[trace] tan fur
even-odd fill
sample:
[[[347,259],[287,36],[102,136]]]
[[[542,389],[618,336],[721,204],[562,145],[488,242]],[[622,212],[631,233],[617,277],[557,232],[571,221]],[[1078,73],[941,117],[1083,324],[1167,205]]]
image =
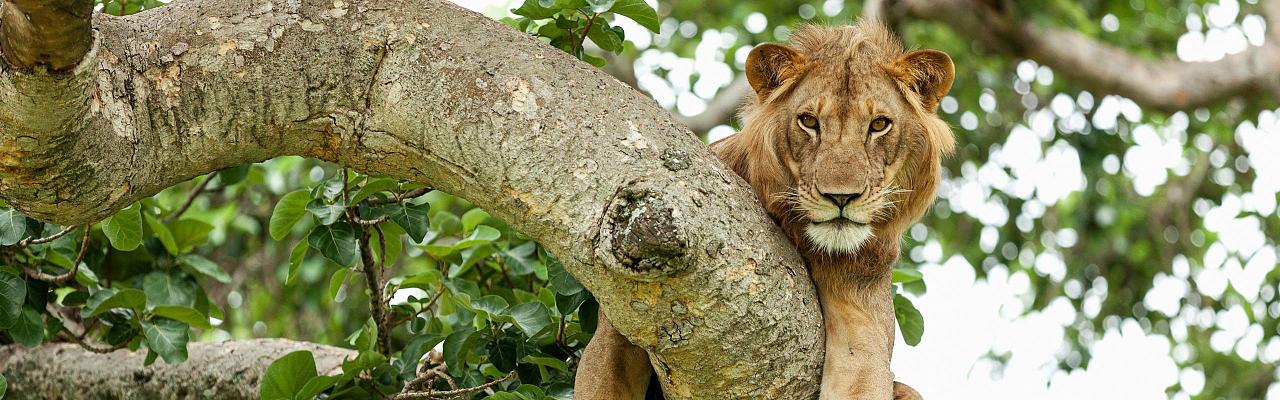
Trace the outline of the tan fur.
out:
[[[757,46],[748,57],[746,71],[756,96],[743,107],[744,130],[711,145],[712,152],[749,183],[768,213],[795,244],[808,265],[817,288],[825,322],[826,350],[821,399],[920,399],[919,393],[893,380],[889,367],[895,332],[890,275],[899,253],[899,238],[932,204],[940,177],[940,160],[956,146],[949,126],[934,114],[938,103],[952,85],[953,65],[945,54],[931,50],[907,52],[887,29],[875,22],[863,21],[848,27],[801,26],[792,36],[792,45],[768,44]],[[589,350],[583,360],[590,356],[618,358],[625,348]],[[883,117],[892,121],[890,129],[871,133],[871,121]],[[797,123],[799,115],[810,115],[820,120],[816,130]],[[616,385],[635,387],[638,374],[619,375]],[[583,386],[582,374],[595,372],[580,370],[577,388],[579,394],[608,390]],[[856,193],[844,206],[836,204],[838,197]],[[635,398],[632,392],[614,398]]]

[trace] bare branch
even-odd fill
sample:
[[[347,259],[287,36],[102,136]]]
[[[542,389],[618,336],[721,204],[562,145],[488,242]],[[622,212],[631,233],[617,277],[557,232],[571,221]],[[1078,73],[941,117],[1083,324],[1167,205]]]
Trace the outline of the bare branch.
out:
[[[719,125],[726,124],[735,116],[737,111],[745,100],[751,93],[750,86],[747,81],[745,74],[740,74],[729,85],[721,90],[708,104],[706,110],[695,116],[684,116],[677,114],[677,118],[694,132],[703,133]]]
[[[1002,11],[994,9],[991,2],[971,0],[899,0],[911,16],[939,21],[993,49],[1034,60],[1053,69],[1056,73],[1085,89],[1101,94],[1115,94],[1129,98],[1144,107],[1164,111],[1187,110],[1219,102],[1226,99],[1265,96],[1280,99],[1280,41],[1274,35],[1264,44],[1213,62],[1184,62],[1171,57],[1155,60],[1145,58],[1069,29],[1039,27],[1028,21],[1013,21]],[[1262,6],[1272,27],[1280,22],[1275,16],[1280,15],[1280,0],[1270,0]]]
[[[31,245],[35,245],[48,243],[58,239],[66,235],[75,229],[77,225],[71,225],[52,235],[41,238],[27,238],[18,242],[15,246],[19,248],[25,247]]]
[[[196,197],[203,193],[208,185],[217,175],[216,173],[209,173],[193,188],[179,208],[169,215],[164,218],[164,222],[170,222],[177,219],[188,210],[193,203]]]
[[[51,275],[38,270],[29,266],[24,266],[23,271],[30,278],[49,283],[61,283],[71,279],[76,275],[79,266],[82,262],[87,251],[90,237],[92,230],[92,224],[86,226],[81,245],[77,256],[72,266],[67,272],[57,275]]]

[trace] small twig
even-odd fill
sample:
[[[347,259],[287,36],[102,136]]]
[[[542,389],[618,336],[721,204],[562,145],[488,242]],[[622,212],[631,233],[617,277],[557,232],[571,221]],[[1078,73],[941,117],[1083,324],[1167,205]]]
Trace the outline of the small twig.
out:
[[[435,189],[431,187],[423,187],[405,192],[385,200],[379,199],[369,199],[368,202],[372,205],[377,205],[393,203],[397,203],[406,200],[416,198],[431,192]]]
[[[57,275],[51,275],[37,270],[28,266],[23,267],[25,274],[30,278],[49,283],[61,283],[66,281],[75,276],[82,261],[87,251],[90,235],[92,231],[92,224],[86,226],[79,252],[71,268],[67,272]]]
[[[171,222],[175,220],[188,210],[194,201],[196,197],[203,193],[206,186],[218,175],[214,172],[206,175],[190,192],[182,205],[172,213],[163,219],[164,222]]]
[[[363,226],[375,226],[383,222],[387,221],[390,217],[386,215],[381,216],[372,220],[366,220],[360,217],[353,211],[348,213],[348,218],[354,223]]]
[[[599,14],[594,13],[590,16],[589,16],[586,24],[582,32],[581,38],[580,38],[573,54],[577,57],[579,51],[583,50],[583,47],[588,36],[588,34],[593,25],[594,21]]]
[[[473,393],[484,390],[505,381],[512,379],[516,376],[516,371],[514,369],[505,376],[478,386],[466,388],[444,391],[431,390],[414,392],[404,392],[391,397],[393,399],[427,399],[441,397],[450,397]]]
[[[48,243],[58,239],[66,235],[72,231],[78,226],[72,225],[65,228],[61,231],[50,236],[41,238],[27,238],[18,242],[15,246],[19,248],[25,247],[31,245],[35,245]]]

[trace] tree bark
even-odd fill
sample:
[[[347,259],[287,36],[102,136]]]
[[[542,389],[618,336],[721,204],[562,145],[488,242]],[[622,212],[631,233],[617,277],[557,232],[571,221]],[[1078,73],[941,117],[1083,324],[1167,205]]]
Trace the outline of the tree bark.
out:
[[[120,350],[105,354],[92,353],[74,344],[50,344],[31,349],[16,344],[0,347],[0,371],[8,381],[7,399],[19,400],[30,399],[254,399],[258,398],[258,383],[270,363],[290,352],[301,350],[312,351],[320,375],[341,373],[341,361],[356,355],[353,350],[278,339],[254,340],[192,343],[189,347],[189,360],[175,366],[158,361],[150,366],[143,366],[147,352]]]
[[[168,186],[214,170],[284,155],[307,155],[367,172],[427,183],[474,202],[546,246],[596,296],[618,330],[649,353],[668,398],[810,398],[816,391],[823,358],[820,314],[804,264],[740,179],[723,167],[702,142],[649,99],[590,66],[495,21],[440,0],[376,0],[353,3],[336,0],[290,0],[282,1],[190,0],[128,17],[94,16],[95,42],[78,65],[65,74],[0,66],[0,196],[30,216],[62,224],[90,223]]]

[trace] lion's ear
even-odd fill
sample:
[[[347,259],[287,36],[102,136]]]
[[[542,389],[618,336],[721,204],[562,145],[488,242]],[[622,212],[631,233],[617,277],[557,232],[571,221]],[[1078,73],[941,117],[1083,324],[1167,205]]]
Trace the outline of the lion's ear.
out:
[[[745,66],[748,81],[761,100],[765,99],[769,93],[795,74],[804,61],[804,57],[794,50],[784,45],[768,43],[756,46],[749,54]]]
[[[950,91],[954,78],[954,66],[952,61],[946,53],[937,50],[925,49],[911,52],[902,57],[897,63],[900,79],[904,80],[920,98],[923,105],[930,112],[934,111],[943,97]]]

